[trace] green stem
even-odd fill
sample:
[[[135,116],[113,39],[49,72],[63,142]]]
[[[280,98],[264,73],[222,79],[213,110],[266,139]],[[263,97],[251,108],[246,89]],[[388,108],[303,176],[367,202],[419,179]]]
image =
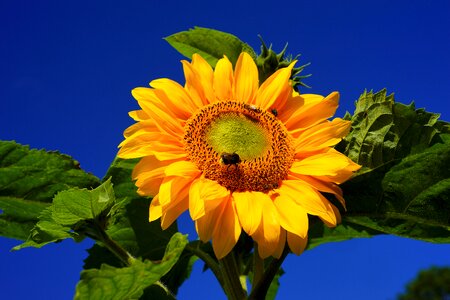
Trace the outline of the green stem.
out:
[[[253,263],[253,279],[252,286],[256,286],[256,283],[260,281],[263,275],[264,271],[264,260],[259,256],[257,243],[254,243]]]
[[[112,240],[103,228],[97,222],[93,222],[89,228],[89,229],[94,228],[93,233],[91,230],[87,230],[85,234],[95,240],[101,243],[117,257],[127,266],[130,266],[136,259],[127,251],[123,248],[116,242]]]
[[[242,300],[246,298],[246,294],[241,284],[240,279],[240,274],[233,252],[230,252],[229,254],[219,261],[224,281],[224,289],[227,295],[229,300]]]
[[[116,242],[113,240],[104,231],[104,236],[102,237],[101,242],[114,254],[123,262],[128,266],[129,266],[137,259],[134,257],[127,251],[123,248]]]
[[[256,282],[256,284],[253,288],[251,293],[248,299],[251,300],[265,299],[266,295],[271,283],[278,272],[284,260],[289,252],[288,248],[286,246],[284,250],[279,259],[274,259],[270,264],[259,281]]]
[[[205,263],[211,270],[219,282],[222,287],[224,287],[224,283],[219,265],[214,258],[213,258],[207,253],[201,250],[198,246],[194,246],[194,245],[190,243],[190,244],[186,245],[186,250],[189,251],[204,261]]]

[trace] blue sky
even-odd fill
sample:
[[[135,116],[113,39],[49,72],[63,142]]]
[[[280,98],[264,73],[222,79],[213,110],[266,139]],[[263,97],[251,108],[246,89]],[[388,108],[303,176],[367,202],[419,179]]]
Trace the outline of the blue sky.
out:
[[[312,88],[307,93],[326,94],[336,90],[342,94],[338,116],[353,110],[353,103],[364,89],[385,89],[396,94],[396,100],[405,103],[415,100],[417,106],[442,114],[442,119],[449,121],[450,69],[450,1],[308,1],[286,2],[242,1],[238,2],[186,1],[27,1],[0,1],[0,139],[17,141],[35,148],[59,150],[72,156],[81,163],[82,168],[102,178],[115,155],[124,129],[132,123],[126,112],[138,108],[130,93],[131,88],[147,85],[153,78],[168,77],[183,83],[181,56],[161,38],[195,26],[209,27],[233,33],[259,51],[258,33],[278,51],[289,41],[288,53],[302,53],[300,63],[312,62],[306,71],[314,75],[306,81]],[[282,278],[278,299],[393,299],[419,270],[433,265],[450,266],[450,245],[438,245],[389,236],[323,245],[300,256],[289,256],[284,265],[286,273]],[[6,299],[71,299],[87,249],[92,243],[88,241],[79,244],[69,241],[37,249],[27,249],[17,252],[8,252],[18,241],[0,238],[0,294]],[[178,299],[224,299],[219,286],[214,281],[211,274],[201,272],[201,264],[196,264],[192,278],[182,286]],[[190,222],[184,217],[181,228],[193,236]]]

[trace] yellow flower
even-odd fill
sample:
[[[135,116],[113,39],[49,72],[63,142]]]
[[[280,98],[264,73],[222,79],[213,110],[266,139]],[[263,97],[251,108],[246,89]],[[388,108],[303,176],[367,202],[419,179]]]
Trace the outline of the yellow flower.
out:
[[[142,109],[130,112],[130,116],[137,122],[124,131],[125,140],[120,144],[119,158],[142,158],[132,172],[140,195],[154,197],[150,206],[149,221],[161,218],[161,228],[166,229],[187,209],[194,221],[200,239],[205,242],[211,240],[215,254],[220,260],[231,251],[241,234],[242,229],[256,241],[261,258],[271,256],[280,257],[287,242],[292,252],[300,254],[306,246],[308,231],[308,214],[318,216],[327,226],[336,226],[340,221],[339,210],[323,196],[320,192],[333,193],[345,208],[345,203],[338,185],[351,177],[360,166],[332,148],[349,132],[350,122],[337,118],[331,121],[327,120],[334,114],[338,104],[339,94],[335,92],[326,97],[310,94],[300,95],[293,90],[289,80],[294,63],[276,72],[259,86],[257,66],[248,54],[241,53],[234,70],[227,56],[219,60],[214,70],[201,56],[194,54],[191,62],[182,61],[186,82],[184,87],[169,79],[157,79],[150,83],[151,88],[135,88],[132,93]]]

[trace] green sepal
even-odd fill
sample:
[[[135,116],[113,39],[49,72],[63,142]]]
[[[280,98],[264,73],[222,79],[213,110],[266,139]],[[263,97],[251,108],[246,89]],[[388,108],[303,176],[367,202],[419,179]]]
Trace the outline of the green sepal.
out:
[[[231,34],[212,29],[199,27],[195,27],[187,31],[179,32],[164,38],[170,45],[187,58],[191,59],[193,54],[196,53],[201,56],[214,68],[218,60],[222,58],[225,54],[234,66],[241,52],[246,52],[251,55],[253,59],[256,59],[256,55],[253,49],[248,45],[235,36]]]
[[[261,45],[261,52],[255,61],[258,68],[259,78],[260,84],[278,70],[289,66],[293,60],[297,60],[300,56],[300,54],[295,57],[291,55],[286,56],[287,44],[283,50],[279,54],[272,50],[272,45],[268,48],[260,35]],[[300,75],[300,73],[311,63],[307,63],[298,67],[293,67],[291,74],[292,85],[295,90],[298,91],[299,86],[309,87],[302,80],[311,76],[311,74],[305,75]]]
[[[99,300],[103,299],[107,300],[116,299],[137,299],[143,295],[146,288],[154,284],[159,284],[158,282],[176,263],[179,259],[188,241],[186,236],[176,232],[172,237],[167,245],[164,255],[161,261],[155,262],[148,260],[142,260],[137,259],[129,266],[121,268],[112,267],[106,264],[101,265],[100,269],[91,269],[82,271],[81,275],[81,279],[77,286],[76,290],[75,299],[92,299]]]

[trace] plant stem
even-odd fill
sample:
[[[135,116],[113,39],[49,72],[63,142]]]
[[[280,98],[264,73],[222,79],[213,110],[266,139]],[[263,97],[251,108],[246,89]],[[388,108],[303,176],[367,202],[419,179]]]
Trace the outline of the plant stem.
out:
[[[252,286],[256,286],[256,283],[260,281],[263,275],[264,271],[264,261],[259,255],[258,251],[258,247],[257,243],[254,243],[253,263],[253,277]]]
[[[103,235],[101,241],[109,250],[113,253],[123,262],[128,266],[129,266],[137,259],[134,257],[127,251],[118,244],[118,243],[111,239],[107,233],[103,231]]]
[[[205,263],[211,270],[219,282],[222,287],[224,287],[224,283],[221,270],[219,265],[214,258],[213,258],[207,253],[203,251],[199,248],[190,243],[191,244],[187,244],[185,250],[189,251],[204,261]]]
[[[224,289],[227,295],[229,300],[242,300],[246,298],[246,294],[241,284],[240,279],[240,274],[233,252],[230,252],[229,254],[219,261],[224,281]]]
[[[95,221],[90,224],[94,231],[86,230],[85,234],[95,240],[101,243],[117,257],[127,266],[130,266],[136,259],[127,251],[123,248],[116,242],[110,238],[106,231]]]
[[[270,264],[259,281],[257,281],[255,286],[254,286],[250,295],[248,299],[253,300],[265,299],[266,295],[271,283],[276,275],[284,260],[289,252],[288,248],[286,246],[284,250],[279,259],[274,259]]]

